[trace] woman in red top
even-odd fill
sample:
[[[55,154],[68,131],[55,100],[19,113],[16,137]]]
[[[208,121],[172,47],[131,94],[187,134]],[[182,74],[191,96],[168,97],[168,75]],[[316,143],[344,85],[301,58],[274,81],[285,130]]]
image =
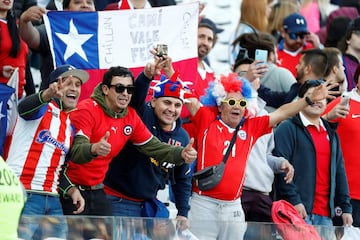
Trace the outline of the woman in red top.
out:
[[[25,42],[21,40],[18,32],[18,28],[16,24],[16,18],[12,9],[14,0],[7,1],[0,1],[0,45],[0,83],[7,84],[16,67],[19,69],[18,97],[20,98],[23,96],[24,86],[26,82],[25,77],[25,72],[26,60],[28,52],[28,48]]]

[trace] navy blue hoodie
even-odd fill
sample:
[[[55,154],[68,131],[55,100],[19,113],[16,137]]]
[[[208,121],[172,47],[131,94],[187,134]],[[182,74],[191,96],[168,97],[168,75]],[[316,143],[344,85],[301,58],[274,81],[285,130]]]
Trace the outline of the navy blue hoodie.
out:
[[[191,176],[190,165],[186,164],[179,166],[164,162],[160,167],[159,162],[140,153],[131,143],[127,143],[123,149],[111,162],[105,178],[104,183],[107,187],[131,198],[148,200],[156,197],[158,190],[165,188],[166,183],[170,180],[172,189],[175,197],[175,203],[179,215],[187,217],[190,208],[189,204],[189,200],[191,193]],[[155,137],[156,136],[160,141],[175,145],[186,146],[189,141],[189,137],[187,133],[181,126],[181,122],[180,117],[176,123],[176,128],[172,131],[165,131],[161,129],[153,109],[150,104],[145,102],[151,80],[141,73],[135,82],[136,90],[132,98],[131,106],[137,110],[137,112],[145,124]]]

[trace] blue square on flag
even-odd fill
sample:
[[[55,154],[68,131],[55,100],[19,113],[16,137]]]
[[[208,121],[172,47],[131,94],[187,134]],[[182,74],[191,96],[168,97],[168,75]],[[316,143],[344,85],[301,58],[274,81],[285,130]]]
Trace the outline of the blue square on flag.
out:
[[[98,33],[98,12],[82,12],[82,14],[74,14],[74,12],[66,11],[62,12],[48,12],[47,16],[48,16],[51,29],[51,39],[48,40],[54,51],[54,55],[55,65],[58,66],[67,63],[83,69],[99,69]]]

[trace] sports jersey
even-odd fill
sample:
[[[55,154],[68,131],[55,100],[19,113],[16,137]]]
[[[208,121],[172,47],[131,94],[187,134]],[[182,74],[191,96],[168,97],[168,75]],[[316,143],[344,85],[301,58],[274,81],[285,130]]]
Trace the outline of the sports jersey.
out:
[[[218,186],[208,191],[201,192],[194,184],[193,191],[199,194],[222,200],[234,200],[240,197],[244,179],[246,163],[250,150],[258,138],[263,135],[272,131],[269,125],[269,116],[258,117],[246,119],[243,125],[238,132],[236,141],[227,160],[224,173],[221,181]],[[197,165],[196,167],[197,171],[219,163],[222,161],[230,142],[235,129],[229,127],[220,119],[216,117],[218,113],[217,108],[201,107],[192,120],[198,131],[196,136],[198,151]]]
[[[306,43],[302,48],[295,52],[291,52],[287,51],[284,47],[284,40],[281,41],[278,47],[277,54],[277,60],[276,64],[281,67],[283,67],[289,70],[294,76],[295,77],[297,77],[296,66],[299,63],[301,55],[301,51],[302,51],[314,48],[314,47],[311,43],[307,42]]]
[[[358,170],[359,162],[359,158],[358,153],[356,150],[356,145],[360,140],[360,96],[357,92],[357,88],[354,88],[349,95],[350,95],[349,110],[349,114],[344,118],[338,118],[334,120],[338,123],[337,132],[341,141],[341,147],[344,159],[344,163],[351,197],[353,199],[360,200],[360,189],[359,185],[360,173]],[[324,114],[328,112],[336,105],[340,102],[341,98],[340,96],[329,103],[326,110]]]
[[[61,110],[55,101],[51,101],[50,103],[42,106],[37,115],[30,119],[26,119],[19,117],[15,127],[9,151],[7,162],[22,182],[26,190],[43,191],[57,195],[57,187],[61,166],[65,162],[65,157],[68,152],[72,142],[73,130],[70,123],[69,114]]]
[[[19,67],[19,81],[18,85],[19,89],[19,98],[21,98],[23,94],[24,88],[26,82],[25,77],[25,69],[27,56],[28,52],[28,48],[26,44],[22,39],[20,42],[20,48],[18,54],[15,58],[8,55],[12,46],[12,42],[8,28],[6,20],[0,19],[0,30],[1,28],[0,35],[1,42],[0,61],[0,66],[1,72],[3,67],[7,65],[14,67]],[[2,72],[0,74],[0,83],[7,84],[9,79],[3,76]]]
[[[117,118],[107,115],[101,106],[93,99],[87,99],[79,102],[77,109],[71,113],[71,120],[76,130],[76,135],[82,135],[87,137],[91,143],[96,143],[104,136],[107,131],[111,133],[107,141],[111,144],[111,152],[105,156],[99,156],[84,164],[79,164],[69,161],[68,168],[66,173],[73,183],[81,185],[90,186],[101,184],[103,181],[111,159],[115,157],[129,140],[135,145],[141,145],[151,140],[152,135],[140,119],[135,110],[129,107],[126,116]]]
[[[187,163],[180,166],[166,162],[160,164],[157,159],[151,158],[141,153],[131,144],[127,144],[124,148],[111,162],[104,181],[105,188],[104,189],[107,194],[123,198],[133,199],[135,201],[141,201],[155,198],[159,189],[164,189],[166,183],[170,180],[172,189],[175,195],[175,203],[178,211],[178,215],[187,216],[190,207],[189,202],[191,191],[191,180],[190,167]],[[131,104],[137,111],[142,120],[154,136],[158,137],[160,141],[173,145],[180,146],[185,146],[189,142],[189,138],[186,132],[181,126],[181,120],[177,119],[174,128],[169,131],[163,130],[159,124],[159,120],[154,111],[154,109],[149,103],[144,102],[149,88],[149,80],[142,72],[135,81],[136,93],[132,98]]]

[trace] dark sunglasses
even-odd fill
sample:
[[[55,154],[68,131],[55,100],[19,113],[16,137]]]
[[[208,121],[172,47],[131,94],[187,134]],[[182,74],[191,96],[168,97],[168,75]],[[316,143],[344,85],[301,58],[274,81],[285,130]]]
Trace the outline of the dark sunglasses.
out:
[[[221,101],[224,103],[228,103],[227,104],[232,107],[236,105],[237,105],[242,108],[245,108],[247,105],[247,101],[244,99],[237,100],[233,98],[230,98],[226,100]]]
[[[304,39],[306,35],[307,35],[309,34],[305,32],[291,33],[288,32],[287,34],[289,35],[290,39],[295,40],[299,37],[300,39]]]
[[[114,85],[110,84],[109,87],[110,89],[110,87],[114,87],[116,92],[118,93],[122,93],[126,90],[128,94],[134,94],[135,90],[135,86],[125,86],[121,84],[118,84]]]

